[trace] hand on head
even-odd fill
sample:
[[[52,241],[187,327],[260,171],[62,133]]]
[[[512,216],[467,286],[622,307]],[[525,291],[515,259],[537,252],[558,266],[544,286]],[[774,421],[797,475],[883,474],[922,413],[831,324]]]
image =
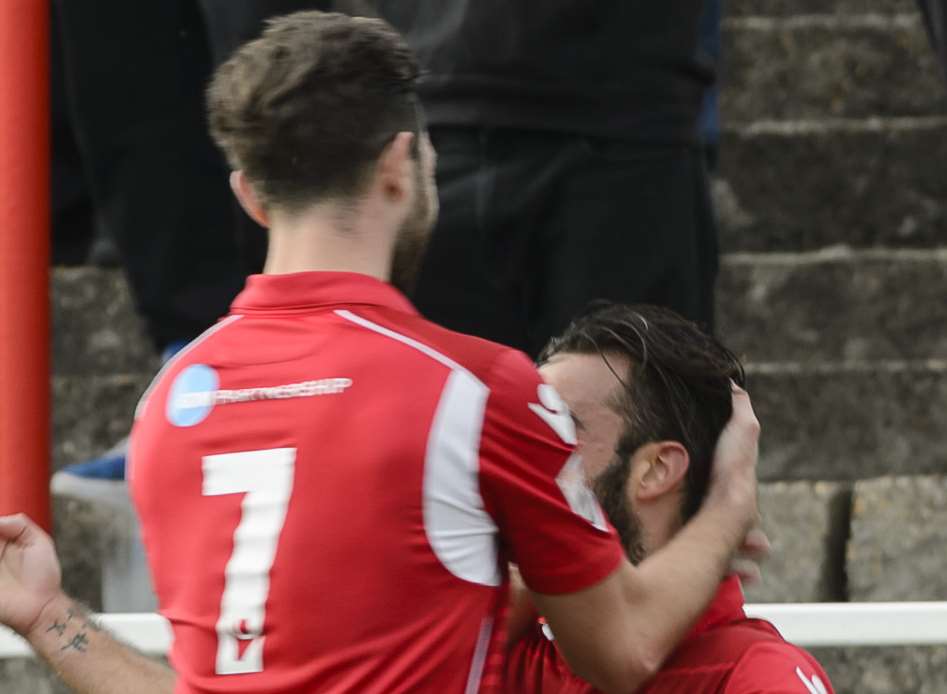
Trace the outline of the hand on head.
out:
[[[754,413],[748,393],[734,383],[732,389],[733,414],[720,436],[715,451],[711,480],[708,498],[714,498],[743,519],[746,529],[746,535],[732,566],[732,570],[746,582],[754,582],[760,579],[759,563],[768,555],[770,547],[769,541],[760,527],[757,492],[757,466],[760,425]]]
[[[61,593],[61,569],[51,538],[25,515],[18,514],[11,516],[0,516],[0,622],[22,635],[27,635],[38,620],[45,606]]]

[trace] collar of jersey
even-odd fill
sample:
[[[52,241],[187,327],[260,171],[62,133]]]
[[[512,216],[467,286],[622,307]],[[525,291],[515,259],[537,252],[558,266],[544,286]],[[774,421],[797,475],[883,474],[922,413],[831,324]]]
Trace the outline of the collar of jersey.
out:
[[[728,576],[721,584],[715,597],[706,611],[689,634],[687,639],[693,638],[716,627],[736,621],[745,619],[744,606],[744,597],[741,583],[737,576]]]
[[[416,310],[405,296],[391,285],[367,275],[349,272],[312,271],[294,273],[250,276],[243,291],[237,296],[231,307],[233,313],[243,313],[257,311],[291,311],[359,305],[370,305],[390,308],[402,312],[416,314]]]

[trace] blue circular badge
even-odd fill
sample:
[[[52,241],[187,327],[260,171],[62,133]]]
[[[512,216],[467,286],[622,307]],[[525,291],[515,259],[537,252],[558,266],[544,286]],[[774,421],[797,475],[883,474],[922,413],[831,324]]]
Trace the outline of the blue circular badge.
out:
[[[214,368],[201,364],[195,364],[184,369],[176,378],[170,389],[166,407],[167,418],[173,424],[180,427],[188,427],[196,425],[205,419],[214,407],[216,393],[219,385],[219,378]]]

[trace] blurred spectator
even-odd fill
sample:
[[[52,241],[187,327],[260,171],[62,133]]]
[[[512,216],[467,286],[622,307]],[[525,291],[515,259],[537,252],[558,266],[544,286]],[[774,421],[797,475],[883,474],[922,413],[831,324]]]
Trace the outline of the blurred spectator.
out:
[[[193,0],[166,0],[156,3],[131,3],[120,0],[99,0],[93,13],[86,4],[59,0],[56,5],[65,64],[65,83],[72,125],[96,214],[120,248],[136,303],[157,350],[193,338],[222,315],[243,282],[229,218],[230,195],[223,163],[206,133],[202,92],[211,67],[202,21]]]
[[[938,57],[946,78],[947,76],[947,7],[942,0],[917,0],[923,16],[925,24],[934,50]]]
[[[66,96],[61,44],[55,31],[51,35],[50,86],[52,158],[51,164],[52,260],[55,265],[80,265],[87,262],[94,233],[94,211],[83,168],[81,157],[69,117]]]
[[[380,0],[379,13],[405,33],[427,71],[420,85],[438,158],[441,214],[414,297],[421,311],[438,323],[524,349],[533,354],[592,298],[654,303],[670,307],[709,328],[713,318],[713,288],[717,270],[717,241],[698,129],[701,102],[714,73],[697,49],[703,1],[649,2],[554,0],[530,4],[505,0]]]
[[[203,15],[214,68],[224,62],[237,47],[260,34],[267,18],[304,10],[339,11],[354,15],[374,15],[370,0],[197,0]],[[237,241],[246,275],[261,271],[266,250],[266,232],[248,217],[234,200],[232,206]]]
[[[720,126],[719,109],[719,83],[716,81],[705,90],[700,117],[700,136],[704,149],[708,172],[712,174],[716,173],[718,167]],[[714,65],[715,69],[719,65],[721,49],[721,0],[705,0],[704,8],[700,24],[699,50],[702,54],[701,58]]]

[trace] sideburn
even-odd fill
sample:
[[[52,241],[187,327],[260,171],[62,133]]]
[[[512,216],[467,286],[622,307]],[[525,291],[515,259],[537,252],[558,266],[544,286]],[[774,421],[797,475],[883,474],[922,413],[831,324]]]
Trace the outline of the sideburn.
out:
[[[642,561],[646,555],[643,543],[641,524],[626,495],[626,488],[630,470],[630,457],[622,458],[616,454],[606,469],[592,480],[592,488],[610,522],[618,533],[622,545],[630,561],[636,565]]]

